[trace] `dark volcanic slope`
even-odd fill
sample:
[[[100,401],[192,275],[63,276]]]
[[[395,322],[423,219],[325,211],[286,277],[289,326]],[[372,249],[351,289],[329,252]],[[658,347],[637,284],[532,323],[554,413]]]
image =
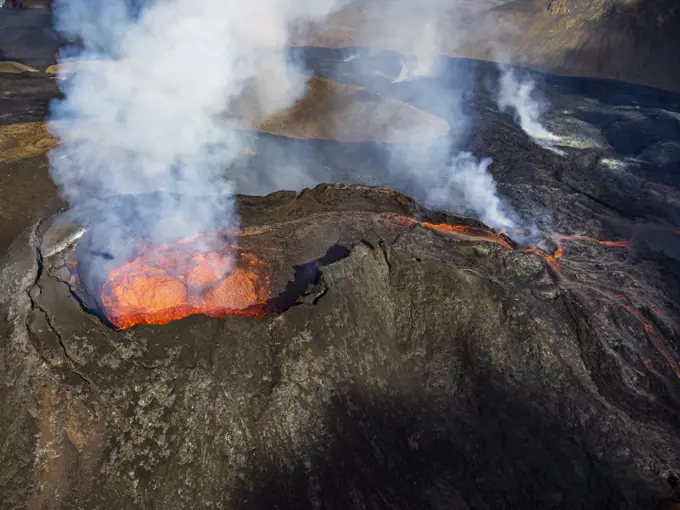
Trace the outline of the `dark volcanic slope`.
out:
[[[541,257],[485,241],[469,241],[421,227],[399,227],[389,221],[395,214],[428,214],[412,201],[386,189],[322,185],[296,198],[292,192],[242,200],[240,209],[247,227],[265,224],[273,230],[249,246],[261,253],[276,253],[284,281],[297,278],[291,267],[322,257],[332,245],[340,245],[298,305],[277,317],[210,319],[198,316],[159,327],[137,327],[118,333],[84,312],[51,270],[60,256],[47,256],[55,238],[45,222],[31,239],[19,239],[4,264],[1,283],[2,310],[13,322],[3,326],[2,463],[10,468],[3,480],[3,507],[104,508],[401,508],[533,508],[648,508],[671,492],[664,478],[680,468],[677,404],[669,396],[675,387],[636,360],[624,364],[606,344],[614,336],[622,347],[644,341],[642,329],[632,316],[582,292],[575,286],[558,284]],[[45,256],[37,267],[35,249]]]
[[[18,61],[33,67],[43,70],[53,64],[61,42],[52,27],[53,22],[50,9],[44,8],[29,9],[18,11],[8,8],[2,8],[0,12],[0,60]]]
[[[271,235],[250,241],[275,261],[279,291],[290,281],[308,283],[317,264],[303,265],[322,257],[323,276],[299,304],[280,315],[262,319],[194,317],[160,327],[137,327],[118,333],[84,312],[62,283],[51,277],[47,234],[17,236],[54,192],[47,178],[44,155],[0,163],[0,242],[18,238],[2,263],[0,326],[0,440],[2,506],[50,507],[279,508],[654,508],[656,500],[672,495],[666,478],[680,469],[678,454],[679,237],[678,154],[680,103],[676,95],[603,81],[534,75],[551,103],[548,126],[562,136],[562,156],[538,146],[493,105],[494,66],[449,59],[451,88],[465,78],[476,84],[463,103],[473,126],[463,148],[494,159],[490,168],[503,195],[541,230],[551,254],[559,241],[564,251],[552,271],[543,257],[483,241],[465,241],[420,227],[391,228],[390,215],[426,213],[403,195],[360,187],[322,187],[295,198],[294,192],[239,200],[245,226],[276,225]],[[390,184],[410,193],[409,183],[387,178],[388,145],[257,137],[256,153],[236,175],[252,177],[241,189],[262,192],[325,181]],[[55,83],[43,75],[2,77],[2,124],[11,128],[40,119]],[[416,91],[443,85],[426,79],[393,85],[388,77],[400,73],[398,54],[364,55],[364,68],[382,71],[370,84],[381,95],[400,98],[454,123],[457,119],[437,102],[417,102]],[[343,61],[349,52],[304,48],[302,56],[318,74],[350,83],[358,81],[354,65]],[[278,170],[287,165],[307,170],[295,183]],[[576,234],[629,245],[599,244],[596,239],[563,239]],[[44,260],[35,256],[42,236]]]

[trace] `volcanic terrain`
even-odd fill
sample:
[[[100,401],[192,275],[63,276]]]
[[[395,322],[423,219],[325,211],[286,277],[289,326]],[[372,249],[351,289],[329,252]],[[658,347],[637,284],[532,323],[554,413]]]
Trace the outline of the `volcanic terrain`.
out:
[[[386,188],[323,184],[300,194],[282,191],[265,197],[242,197],[238,203],[244,231],[254,234],[241,246],[263,260],[252,269],[269,282],[282,307],[257,317],[239,315],[218,319],[199,315],[160,326],[138,326],[117,331],[92,307],[87,312],[69,280],[69,241],[80,228],[58,215],[47,218],[16,241],[4,261],[2,292],[6,319],[3,358],[5,389],[2,429],[7,432],[2,461],[13,469],[4,486],[6,508],[32,503],[59,508],[125,506],[264,508],[311,508],[315,499],[327,508],[392,505],[404,508],[649,508],[671,492],[664,477],[677,468],[677,378],[656,342],[672,350],[673,327],[634,298],[609,296],[602,270],[581,271],[582,259],[597,256],[614,270],[615,247],[578,249],[558,265],[549,263],[547,254],[521,248],[466,218],[429,212],[414,201]]]
[[[367,45],[409,54],[427,29],[427,21],[423,13],[438,13],[438,24],[445,35],[441,53],[454,57],[494,60],[499,50],[491,42],[503,49],[513,48],[506,57],[512,63],[563,75],[608,78],[679,91],[680,55],[677,50],[680,40],[680,14],[674,0],[455,0],[448,2],[433,0],[428,3],[411,3],[407,0],[363,0],[349,3],[326,22],[318,26],[305,27],[297,37],[296,44],[336,48]],[[42,71],[55,72],[55,55],[61,42],[52,27],[52,16],[48,7],[52,0],[24,0],[25,10],[15,12],[9,0],[0,11],[0,61],[17,61]],[[408,23],[386,24],[383,16],[387,7],[407,14]]]
[[[450,56],[489,60],[496,60],[500,55],[515,64],[558,74],[616,79],[679,91],[680,55],[677,50],[680,44],[680,13],[674,0],[454,0],[450,2],[434,1],[419,4],[403,0],[380,0],[349,3],[326,22],[301,32],[298,44],[338,48],[369,45],[408,54],[413,53],[428,26],[428,14],[437,13],[437,24],[443,35],[441,52]],[[408,22],[384,23],[384,13],[391,10],[407,13]]]
[[[388,51],[300,47],[291,51],[316,77],[311,94],[332,90],[343,107],[345,125],[364,129],[328,130],[333,101],[300,102],[274,130],[255,119],[251,150],[228,174],[245,194],[237,198],[240,230],[199,233],[222,242],[200,245],[201,236],[149,247],[138,231],[125,264],[97,249],[97,224],[79,225],[65,209],[48,177],[45,152],[55,144],[43,125],[49,99],[58,96],[55,78],[44,73],[0,74],[0,452],[0,508],[198,508],[601,509],[678,508],[674,493],[680,471],[680,313],[680,181],[680,97],[669,92],[603,80],[567,78],[527,72],[550,105],[545,125],[560,138],[550,146],[540,146],[495,104],[498,69],[491,63],[445,58],[446,76],[395,83],[404,56]],[[362,127],[376,103],[425,121],[440,135],[447,122],[455,132],[460,117],[422,91],[459,87],[462,79],[471,81],[461,109],[470,126],[460,148],[494,160],[490,167],[501,196],[536,228],[530,237],[498,232],[464,215],[427,209],[417,201],[422,190],[418,179],[389,172],[395,144],[378,134],[383,116]],[[101,207],[134,212],[138,203],[153,204],[154,195],[108,197]],[[282,168],[303,168],[294,178]],[[191,261],[176,268],[180,253]],[[229,269],[224,254],[236,254]]]

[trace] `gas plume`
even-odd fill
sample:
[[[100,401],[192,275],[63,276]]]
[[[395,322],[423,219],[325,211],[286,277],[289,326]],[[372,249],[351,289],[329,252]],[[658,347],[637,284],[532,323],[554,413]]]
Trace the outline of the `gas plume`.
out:
[[[369,41],[372,33],[378,33],[384,38],[392,40],[399,39],[399,44],[405,48],[408,57],[400,60],[400,69],[397,76],[392,80],[392,84],[404,84],[404,99],[427,111],[438,115],[449,121],[451,129],[446,137],[429,143],[395,144],[390,147],[390,160],[386,184],[412,195],[429,207],[444,209],[474,215],[495,229],[513,229],[519,226],[517,216],[507,203],[498,195],[494,179],[489,169],[493,162],[489,157],[478,157],[461,149],[472,126],[463,106],[463,95],[473,87],[473,79],[466,70],[451,64],[442,66],[441,55],[465,43],[470,32],[467,19],[460,15],[464,2],[435,0],[422,5],[398,0],[394,2],[379,2],[376,7],[387,11],[380,17],[381,29],[376,29],[372,23],[365,27]],[[418,132],[419,126],[412,126],[413,134]]]
[[[540,145],[552,148],[552,144],[560,140],[558,136],[546,129],[541,122],[541,117],[545,110],[545,104],[535,94],[536,83],[529,78],[519,79],[516,73],[509,65],[499,64],[500,77],[497,103],[500,110],[506,112],[511,112],[523,131]]]
[[[320,22],[344,0],[255,0],[246,3],[229,0],[56,0],[55,15],[58,31],[78,44],[64,50],[59,62],[76,66],[78,73],[60,75],[65,98],[52,104],[50,127],[62,143],[50,156],[51,173],[73,210],[88,220],[95,216],[100,227],[100,249],[110,254],[138,222],[155,242],[163,242],[226,226],[237,227],[232,198],[235,191],[264,193],[283,188],[297,189],[325,181],[365,182],[390,186],[413,196],[428,206],[472,214],[498,230],[526,227],[498,193],[491,171],[494,163],[482,153],[476,156],[462,149],[472,126],[463,106],[463,96],[471,89],[472,78],[468,72],[451,65],[442,65],[440,54],[449,53],[470,34],[469,21],[450,14],[463,2],[436,0],[419,5],[401,0],[369,4],[364,42],[379,47],[381,38],[398,38],[405,55],[382,58],[379,51],[345,59],[344,65],[354,67],[367,89],[372,87],[378,74],[405,101],[447,120],[452,127],[447,137],[427,143],[386,144],[388,155],[387,171],[374,176],[335,176],[335,169],[308,165],[311,149],[295,146],[263,169],[243,174],[237,164],[252,144],[239,125],[237,102],[243,94],[256,95],[257,117],[262,119],[294,103],[303,94],[309,73],[284,49],[293,31],[306,21]],[[531,84],[519,82],[510,70],[500,77],[499,107],[514,110],[523,129],[538,139],[552,140],[554,136],[541,126]],[[135,210],[123,214],[92,209],[102,196],[159,192],[152,201],[135,201]]]
[[[430,206],[474,215],[495,229],[512,229],[514,234],[525,239],[535,237],[537,230],[531,219],[522,220],[499,194],[492,173],[494,162],[483,153],[474,155],[464,150],[467,139],[475,128],[466,112],[464,96],[472,91],[475,84],[469,65],[442,60],[441,54],[454,55],[467,44],[485,44],[487,53],[500,61],[510,46],[515,27],[472,2],[461,0],[433,0],[416,4],[403,0],[372,2],[365,7],[362,44],[378,47],[387,46],[404,54],[398,58],[398,66],[392,65],[392,75],[383,71],[390,66],[386,63],[376,65],[378,58],[375,54],[364,63],[362,59],[352,58],[348,60],[361,76],[379,75],[388,79],[392,86],[391,93],[422,109],[440,116],[450,122],[451,130],[446,138],[427,144],[396,144],[389,147],[390,155],[387,175],[380,178],[380,184],[397,188]],[[510,66],[500,66],[497,103],[500,109],[514,113],[517,121],[525,132],[544,147],[557,151],[553,145],[559,138],[540,124],[544,105],[535,95],[535,83],[527,79],[519,80]],[[368,88],[374,83],[370,77],[362,81]],[[419,126],[412,126],[414,135],[418,132]],[[476,37],[481,30],[486,36]]]
[[[245,2],[230,0],[56,0],[54,7],[56,29],[75,44],[61,51],[60,64],[77,68],[77,73],[59,75],[64,98],[52,103],[48,128],[60,139],[60,146],[50,154],[51,175],[79,219],[97,224],[99,249],[113,256],[133,224],[141,226],[152,243],[181,238],[218,227],[236,227],[238,222],[233,207],[234,188],[223,172],[244,152],[246,143],[231,109],[245,91],[255,97],[259,115],[266,116],[291,104],[303,93],[307,76],[288,58],[285,49],[291,28],[298,22],[322,20],[339,2],[335,0],[256,0]],[[153,193],[153,201],[135,200],[134,210],[103,210],[99,205],[106,196]]]

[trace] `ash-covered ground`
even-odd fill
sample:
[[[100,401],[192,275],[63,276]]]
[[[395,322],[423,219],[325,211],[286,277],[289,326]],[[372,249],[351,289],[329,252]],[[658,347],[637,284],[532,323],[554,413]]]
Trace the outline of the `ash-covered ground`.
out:
[[[494,160],[490,167],[500,193],[521,216],[537,225],[543,253],[447,235],[416,225],[394,230],[385,219],[397,214],[435,222],[463,223],[464,219],[431,213],[404,195],[383,189],[342,185],[238,199],[245,227],[273,227],[273,235],[251,245],[276,260],[279,291],[295,280],[308,284],[300,301],[282,313],[263,318],[195,316],[168,324],[116,331],[85,311],[53,271],[51,213],[33,230],[30,221],[54,195],[40,151],[0,163],[2,225],[4,258],[0,282],[1,352],[0,448],[2,507],[69,508],[453,508],[457,509],[536,508],[654,508],[673,497],[672,480],[680,472],[679,409],[680,402],[679,337],[680,215],[678,189],[680,97],[655,90],[604,81],[533,75],[549,107],[545,125],[561,139],[543,148],[495,105],[496,66],[447,58],[446,65],[475,82],[462,103],[471,126],[461,140],[461,148]],[[385,181],[390,152],[385,144],[303,140],[259,134],[239,170],[245,192],[277,191],[276,165],[304,167],[298,185],[311,187],[321,181],[390,185],[409,195],[414,181]],[[362,75],[357,74],[356,50],[301,49],[296,50],[316,74],[410,103],[448,120],[454,129],[458,118],[414,92],[439,85],[427,78],[392,84],[402,70],[398,54],[360,52]],[[36,74],[0,76],[0,122],[4,127],[43,119],[48,99],[58,94],[54,78]]]

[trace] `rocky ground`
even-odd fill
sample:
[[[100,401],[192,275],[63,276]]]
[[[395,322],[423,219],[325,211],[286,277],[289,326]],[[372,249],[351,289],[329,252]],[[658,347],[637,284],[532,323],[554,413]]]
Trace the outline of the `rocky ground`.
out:
[[[58,276],[62,253],[53,248],[70,232],[54,220],[61,204],[47,175],[45,152],[51,144],[42,124],[49,99],[57,94],[54,79],[42,73],[0,75],[0,126],[8,143],[0,155],[1,272],[0,277],[0,445],[2,508],[415,508],[631,508],[673,508],[673,478],[680,473],[679,398],[680,206],[678,187],[680,99],[669,92],[598,80],[531,75],[550,105],[545,124],[562,138],[552,148],[538,145],[495,105],[496,66],[447,58],[445,78],[391,83],[401,70],[399,54],[304,48],[297,55],[317,74],[417,108],[446,120],[455,130],[462,117],[469,120],[460,138],[461,148],[494,160],[489,168],[512,207],[536,225],[544,252],[530,252],[530,245],[504,246],[488,235],[457,235],[402,221],[396,217],[481,227],[475,220],[429,211],[400,192],[365,186],[315,185],[323,181],[388,185],[418,197],[418,183],[389,173],[393,145],[372,140],[349,142],[254,134],[252,152],[239,169],[243,192],[263,194],[288,187],[310,190],[238,199],[245,228],[269,227],[266,234],[248,240],[250,249],[267,256],[277,292],[294,291],[299,300],[266,317],[189,318],[161,326],[138,326],[119,332],[85,310]],[[461,111],[455,112],[426,92],[465,85]],[[296,180],[273,171],[287,165],[306,169]]]

